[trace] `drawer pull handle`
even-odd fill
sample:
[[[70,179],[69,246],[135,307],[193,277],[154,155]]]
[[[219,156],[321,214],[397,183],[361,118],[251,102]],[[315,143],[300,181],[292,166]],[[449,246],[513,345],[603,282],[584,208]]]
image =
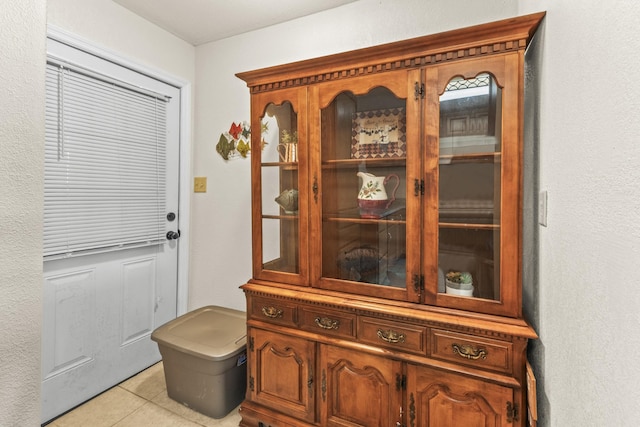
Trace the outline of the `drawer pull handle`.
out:
[[[486,359],[488,353],[486,349],[480,348],[475,348],[470,345],[461,345],[454,343],[452,347],[454,353],[459,355],[464,358],[472,360]]]
[[[377,329],[377,336],[382,340],[389,343],[404,343],[406,337],[405,335],[392,330],[383,331],[382,329]]]
[[[329,318],[325,317],[319,318],[321,317],[316,317],[315,320],[316,325],[320,327],[321,328],[329,330],[336,330],[339,328],[339,324],[340,324],[339,320],[333,320]]]
[[[283,315],[283,310],[275,308],[276,307],[270,306],[272,307],[264,307],[262,308],[262,312],[266,317],[273,318],[281,318]]]

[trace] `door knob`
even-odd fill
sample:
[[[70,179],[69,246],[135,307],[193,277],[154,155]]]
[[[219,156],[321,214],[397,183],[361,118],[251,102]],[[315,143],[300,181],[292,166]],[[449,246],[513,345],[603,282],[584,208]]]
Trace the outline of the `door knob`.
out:
[[[173,231],[168,231],[166,235],[167,240],[174,240],[179,238],[180,236],[180,231],[178,230],[177,232]]]

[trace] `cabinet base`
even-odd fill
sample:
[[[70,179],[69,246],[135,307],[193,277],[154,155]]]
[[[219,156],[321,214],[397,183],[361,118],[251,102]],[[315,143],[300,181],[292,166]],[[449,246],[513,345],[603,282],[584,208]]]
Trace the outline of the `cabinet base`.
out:
[[[311,427],[316,425],[314,424],[309,424],[288,416],[256,404],[246,399],[241,405],[239,412],[242,417],[239,427]]]

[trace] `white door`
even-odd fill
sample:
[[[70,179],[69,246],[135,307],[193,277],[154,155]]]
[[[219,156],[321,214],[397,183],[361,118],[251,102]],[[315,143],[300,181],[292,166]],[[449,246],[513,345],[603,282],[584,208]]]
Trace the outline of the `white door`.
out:
[[[42,422],[48,421],[160,360],[157,344],[149,339],[154,329],[177,316],[177,258],[180,240],[165,233],[177,233],[179,229],[178,203],[180,90],[174,87],[52,40],[48,40],[48,54],[50,59],[80,70],[88,75],[106,79],[133,91],[140,91],[166,98],[166,152],[161,161],[166,178],[162,197],[164,212],[158,226],[158,234],[166,237],[141,243],[79,251],[70,250],[67,254],[44,257],[44,310],[42,341]],[[92,186],[101,186],[100,174],[97,170],[86,182],[88,194],[92,192]],[[95,122],[90,111],[82,117],[88,117],[87,126]],[[62,157],[72,155],[64,152],[70,148],[61,147]],[[87,209],[86,213],[88,222],[93,211]]]

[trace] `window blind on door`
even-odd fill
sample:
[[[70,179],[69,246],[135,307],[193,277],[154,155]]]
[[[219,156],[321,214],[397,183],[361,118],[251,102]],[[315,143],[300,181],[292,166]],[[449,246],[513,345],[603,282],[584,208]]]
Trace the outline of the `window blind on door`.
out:
[[[48,259],[162,243],[165,238],[166,99],[93,74],[48,61],[46,75],[45,188],[44,195],[44,257]]]

